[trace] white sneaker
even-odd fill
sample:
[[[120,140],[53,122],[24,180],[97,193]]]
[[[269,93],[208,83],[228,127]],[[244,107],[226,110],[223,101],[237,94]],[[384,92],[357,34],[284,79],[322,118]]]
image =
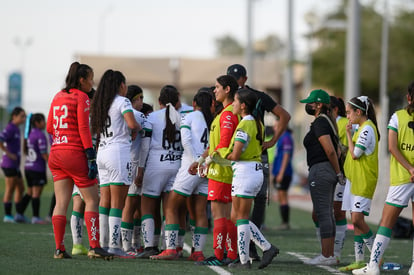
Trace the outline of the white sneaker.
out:
[[[358,269],[351,270],[354,275],[361,275],[365,274],[374,275],[379,275],[380,273],[379,267],[378,265],[374,265],[370,266],[368,263],[365,267]]]
[[[328,266],[335,265],[337,264],[337,260],[336,257],[332,256],[328,257],[325,257],[321,254],[314,258],[306,261],[303,263],[310,265],[319,265]]]
[[[413,263],[410,268],[408,272],[409,275],[414,275],[414,263]]]

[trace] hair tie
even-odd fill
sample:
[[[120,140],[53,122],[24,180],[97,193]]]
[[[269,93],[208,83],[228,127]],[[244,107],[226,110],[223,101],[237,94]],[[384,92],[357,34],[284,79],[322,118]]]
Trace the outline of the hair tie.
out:
[[[167,103],[166,106],[167,107],[169,107],[169,117],[172,123],[172,124],[176,124],[179,127],[181,123],[181,115],[179,113],[171,103]]]

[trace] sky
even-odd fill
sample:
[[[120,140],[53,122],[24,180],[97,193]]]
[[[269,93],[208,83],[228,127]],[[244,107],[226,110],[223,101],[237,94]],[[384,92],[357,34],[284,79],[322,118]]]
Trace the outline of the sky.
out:
[[[18,70],[23,71],[23,107],[29,112],[42,112],[46,114],[54,94],[62,88],[70,64],[75,60],[77,54],[96,54],[141,57],[180,57],[209,58],[215,56],[215,39],[229,34],[245,45],[246,41],[246,30],[247,0],[117,0],[73,0],[69,1],[57,0],[0,0],[0,105],[7,96],[8,75]],[[287,2],[293,0],[253,0],[253,40],[261,39],[270,34],[275,34],[285,40],[287,36]],[[306,52],[306,43],[304,34],[310,30],[304,19],[305,13],[312,11],[321,17],[339,4],[340,0],[296,0],[293,5],[294,9],[293,27],[295,48],[299,54]]]

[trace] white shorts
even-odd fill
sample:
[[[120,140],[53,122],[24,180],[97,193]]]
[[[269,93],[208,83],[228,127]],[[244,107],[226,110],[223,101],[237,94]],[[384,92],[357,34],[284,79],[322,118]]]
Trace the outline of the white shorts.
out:
[[[117,185],[131,185],[132,181],[132,170],[130,158],[130,152],[116,148],[120,150],[116,150],[113,148],[100,148],[98,152],[97,159],[97,163],[100,182],[100,186]]]
[[[188,162],[183,159],[181,166],[177,173],[172,189],[179,194],[188,197],[192,195],[203,195],[207,196],[208,192],[208,178],[201,178],[196,175],[192,175],[188,173],[188,169],[192,162]]]
[[[340,185],[339,182],[336,186],[336,188],[334,194],[334,201],[338,201],[342,202],[343,200],[344,195],[345,185]]]
[[[154,198],[159,198],[163,192],[167,192],[171,191],[174,181],[176,177],[177,171],[176,169],[163,169],[163,170],[151,168],[147,168],[144,173],[143,179],[142,194],[144,196]]]
[[[342,210],[345,211],[358,212],[362,213],[366,216],[368,216],[370,212],[370,209],[372,200],[364,197],[353,195],[350,190],[351,188],[351,184],[347,178],[346,182],[343,199],[342,204]]]
[[[410,200],[410,198],[413,203],[414,199],[414,184],[412,183],[402,184],[404,185],[394,186],[390,186],[388,192],[386,200],[386,203],[393,206],[401,208],[403,208],[407,207]]]
[[[257,194],[260,190],[262,186],[263,182],[263,168],[262,163],[255,162],[251,162],[239,161],[232,165],[233,173],[232,187],[232,191],[231,195],[240,197],[249,198],[255,198]]]

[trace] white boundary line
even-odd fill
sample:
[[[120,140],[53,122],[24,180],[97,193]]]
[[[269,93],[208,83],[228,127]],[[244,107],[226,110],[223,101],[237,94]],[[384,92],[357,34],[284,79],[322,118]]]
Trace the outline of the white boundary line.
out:
[[[231,275],[232,273],[227,271],[221,267],[219,266],[205,266],[216,272],[217,274],[222,275]],[[191,252],[191,247],[185,243],[183,249],[190,254]]]
[[[316,266],[323,269],[324,269],[333,274],[343,274],[345,275],[347,273],[342,273],[338,270],[329,266],[317,265]],[[298,258],[300,260],[304,262],[307,260],[311,259],[301,254],[293,252],[287,252],[287,254],[291,255]]]

